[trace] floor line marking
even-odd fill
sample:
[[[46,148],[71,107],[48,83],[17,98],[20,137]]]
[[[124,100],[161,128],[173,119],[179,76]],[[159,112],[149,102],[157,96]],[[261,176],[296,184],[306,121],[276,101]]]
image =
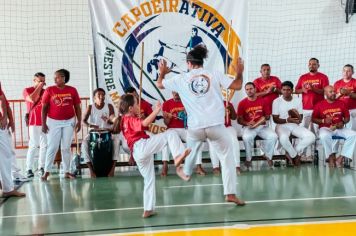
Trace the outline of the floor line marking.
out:
[[[95,213],[115,211],[120,211],[139,210],[144,208],[142,207],[131,207],[129,208],[116,208],[110,209],[92,210],[78,211],[64,212],[46,213],[23,215],[21,215],[1,216],[0,219],[16,218],[23,217],[46,216],[63,215],[76,214]],[[349,199],[356,198],[356,196],[342,196],[338,197],[326,197],[310,198],[284,199],[266,200],[246,201],[247,204],[266,203],[275,202],[279,202],[302,201],[324,200],[341,199]],[[216,202],[214,203],[200,203],[188,204],[170,205],[156,206],[156,209],[165,208],[188,207],[206,206],[221,205],[232,205],[235,203],[225,202]]]

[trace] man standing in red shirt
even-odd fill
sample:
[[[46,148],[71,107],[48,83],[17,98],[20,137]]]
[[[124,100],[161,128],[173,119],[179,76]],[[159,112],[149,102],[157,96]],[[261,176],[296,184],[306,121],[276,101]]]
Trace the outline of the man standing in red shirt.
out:
[[[268,111],[271,115],[272,111],[272,105],[274,100],[279,97],[279,95],[281,92],[281,82],[279,78],[275,76],[271,76],[271,68],[269,64],[262,64],[261,67],[260,74],[261,72],[261,77],[257,78],[253,81],[256,87],[256,96],[264,98]]]
[[[336,94],[336,98],[344,102],[346,106],[350,113],[350,122],[347,123],[346,127],[356,131],[356,79],[352,78],[353,72],[354,74],[354,69],[352,65],[348,64],[343,67],[343,71],[342,75],[343,78],[335,82],[334,87]]]
[[[356,132],[352,130],[345,128],[345,124],[347,124],[350,120],[350,114],[344,103],[340,100],[336,100],[336,94],[333,86],[329,86],[325,87],[325,93],[326,99],[320,102],[316,105],[312,114],[312,121],[316,124],[318,124],[320,129],[319,134],[320,139],[323,147],[324,147],[325,157],[329,159],[329,165],[332,166],[335,162],[337,167],[341,167],[342,162],[344,157],[352,159],[355,148],[356,142]],[[332,136],[338,136],[346,139],[345,140],[341,153],[341,157],[338,157],[335,161],[335,154],[332,147],[333,143]]]
[[[38,168],[40,177],[44,174],[44,169],[47,144],[46,134],[42,133],[42,123],[41,121],[42,105],[41,101],[44,91],[43,87],[45,86],[45,74],[39,72],[34,75],[34,80],[33,78],[34,85],[30,87],[24,89],[23,96],[26,102],[27,107],[27,111],[29,115],[28,119],[29,133],[29,146],[26,159],[26,163],[27,177],[30,178],[35,177],[32,170],[34,162],[34,157],[39,146],[40,151],[39,154]]]
[[[258,98],[256,94],[256,89],[254,83],[248,82],[245,86],[247,97],[240,102],[238,106],[238,123],[243,126],[243,133],[242,138],[245,146],[246,154],[246,163],[247,167],[251,166],[252,151],[254,143],[254,140],[257,135],[264,139],[264,152],[269,164],[271,168],[273,164],[272,160],[274,148],[278,138],[276,133],[266,124],[266,120],[268,120],[271,114],[268,109],[264,102],[263,98]]]

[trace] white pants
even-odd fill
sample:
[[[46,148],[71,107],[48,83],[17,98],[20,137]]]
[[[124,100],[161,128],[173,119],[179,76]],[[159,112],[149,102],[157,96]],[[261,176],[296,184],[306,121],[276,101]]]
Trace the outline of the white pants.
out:
[[[13,160],[11,140],[11,136],[9,136],[9,133],[7,129],[0,129],[0,177],[2,185],[2,191],[5,192],[9,192],[13,190],[14,190],[13,180],[11,174],[11,167]]]
[[[237,136],[237,132],[235,128],[231,126],[230,126],[228,127],[227,128],[227,135],[230,135],[231,140],[233,144],[232,149],[233,147],[233,155],[236,167],[240,167],[240,149],[238,140]],[[219,167],[219,162],[218,153],[212,146],[210,149],[210,155],[213,168],[215,168]]]
[[[349,111],[350,113],[350,120],[346,125],[346,127],[353,130],[354,131],[356,131],[356,109],[353,109]]]
[[[26,159],[26,170],[32,170],[34,161],[34,158],[37,153],[38,149],[39,151],[39,155],[38,168],[44,168],[46,155],[47,145],[47,139],[46,134],[42,132],[42,127],[40,126],[29,126],[29,146]]]
[[[254,146],[254,142],[257,135],[263,139],[263,150],[265,154],[265,155],[268,159],[272,160],[274,150],[278,137],[276,133],[269,127],[266,125],[261,125],[253,129],[246,127],[243,128],[243,133],[242,138],[244,143],[246,154],[246,159],[247,161],[251,161],[252,157],[252,150]]]
[[[186,158],[184,166],[184,173],[189,176],[191,176],[195,165],[198,151],[203,141],[207,140],[210,146],[218,153],[218,157],[220,161],[222,169],[222,178],[224,189],[224,195],[231,194],[236,194],[236,180],[235,161],[231,158],[233,155],[233,144],[231,139],[229,135],[225,135],[228,131],[224,125],[219,125],[215,126],[193,130],[188,130],[187,143],[187,147],[192,149],[190,155]]]
[[[85,159],[83,160],[87,163],[92,161],[91,160],[89,153],[89,145],[90,134],[86,134],[88,135],[83,139],[81,147],[82,157]],[[120,153],[119,154],[120,148],[120,134],[112,134],[111,137],[112,137],[113,147],[113,159],[114,161],[118,161]]]
[[[276,132],[279,138],[280,143],[282,146],[288,153],[294,159],[297,155],[301,155],[305,148],[309,146],[315,142],[315,135],[309,130],[294,123],[289,123],[285,124],[277,124],[276,127]],[[289,139],[291,134],[295,136],[299,139],[295,149]]]
[[[341,153],[342,156],[352,159],[355,148],[356,142],[356,132],[352,130],[350,130],[346,128],[341,129],[337,129],[333,131],[328,128],[324,127],[320,128],[319,133],[320,140],[324,148],[325,156],[325,158],[329,158],[330,155],[336,151],[334,150],[333,149],[333,144],[336,142],[332,140],[332,136],[337,136],[345,138],[344,144]]]
[[[175,131],[183,142],[186,142],[187,138],[187,133],[188,133],[187,129],[183,128],[173,128],[169,129]],[[162,161],[169,161],[170,150],[169,149],[168,145],[164,147],[162,151]],[[201,146],[197,154],[197,160],[196,164],[202,164],[202,153],[204,146],[205,145],[201,145]]]
[[[316,135],[317,135],[318,131],[318,125],[312,122],[312,116],[313,110],[303,110],[303,119],[301,125],[307,129],[308,129]]]
[[[154,135],[147,139],[141,139],[134,144],[133,151],[133,156],[137,164],[139,170],[144,179],[144,190],[143,194],[144,204],[144,211],[150,211],[155,209],[156,196],[155,189],[155,180],[154,161],[153,154],[162,151],[163,147],[168,144],[174,158],[178,156],[184,152],[185,148],[179,137],[176,132],[170,130],[165,131],[165,132]]]
[[[75,124],[75,117],[67,120],[55,120],[48,117],[47,120],[47,124],[49,129],[47,135],[47,147],[45,167],[45,172],[50,172],[54,161],[54,159],[60,144],[61,146],[61,153],[64,173],[70,172],[71,154],[71,150],[70,150],[73,137],[74,128]]]

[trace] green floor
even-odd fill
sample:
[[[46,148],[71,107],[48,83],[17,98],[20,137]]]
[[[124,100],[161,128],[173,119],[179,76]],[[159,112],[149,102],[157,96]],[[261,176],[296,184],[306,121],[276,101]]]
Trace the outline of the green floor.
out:
[[[121,174],[117,177],[111,178],[64,180],[55,176],[46,183],[42,183],[37,177],[31,182],[25,184],[19,189],[27,193],[27,198],[18,199],[12,198],[4,202],[0,209],[1,214],[0,229],[1,235],[57,234],[68,235],[72,233],[78,235],[151,230],[173,228],[205,227],[245,223],[256,224],[263,223],[321,220],[356,218],[356,171],[348,169],[330,169],[322,167],[316,168],[310,164],[306,164],[299,168],[277,168],[270,170],[264,165],[256,167],[262,169],[242,173],[238,178],[238,193],[248,204],[244,207],[238,207],[234,205],[225,203],[222,194],[221,176],[214,176],[210,174],[204,177],[196,176],[189,182],[183,182],[174,175],[164,178],[156,176],[157,205],[158,216],[147,219],[141,219],[142,203],[143,179],[135,173],[131,174]]]

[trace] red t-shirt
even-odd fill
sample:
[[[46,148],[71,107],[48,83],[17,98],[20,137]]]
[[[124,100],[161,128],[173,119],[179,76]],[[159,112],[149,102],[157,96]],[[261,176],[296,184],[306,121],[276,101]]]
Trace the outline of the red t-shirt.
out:
[[[265,116],[270,115],[270,113],[268,113],[268,108],[266,108],[265,104],[264,99],[260,98],[258,98],[254,101],[250,101],[248,98],[244,98],[238,105],[238,109],[237,107],[238,112],[238,116],[242,116],[243,118],[246,122],[257,121],[262,117]]]
[[[142,99],[141,100],[141,104],[140,111],[142,115],[143,113],[146,118],[148,116],[153,112],[151,104],[146,101]]]
[[[271,87],[276,87],[277,89],[281,89],[281,82],[279,78],[275,76],[270,76],[270,78],[266,80],[261,77],[258,78],[253,81],[256,87],[256,92],[262,92],[267,90]],[[269,113],[272,113],[272,105],[274,100],[279,97],[278,93],[272,92],[274,93],[270,93],[264,96],[263,97],[265,101],[265,105],[266,105],[269,111]]]
[[[227,119],[226,116],[226,110],[225,112],[225,126],[227,127],[231,126],[231,122],[230,115]],[[233,108],[233,112],[235,112],[236,113],[233,107],[232,103],[228,102],[228,106],[231,106]],[[225,110],[227,106],[226,107],[226,103],[224,100],[224,104]]]
[[[77,90],[73,87],[66,85],[62,90],[56,86],[51,86],[46,89],[43,95],[42,100],[42,104],[49,104],[48,113],[48,117],[57,120],[67,120],[75,116],[74,105],[77,105],[81,103]]]
[[[42,101],[41,101],[43,94],[45,90],[43,88],[41,91],[39,100],[36,104],[34,108],[32,108],[32,107],[34,103],[30,102],[27,101],[26,98],[28,96],[34,92],[36,88],[32,87],[28,87],[23,90],[23,96],[26,102],[27,107],[27,111],[30,111],[29,116],[29,125],[32,126],[41,126],[42,124],[41,116],[42,112]],[[30,110],[31,108],[31,112]]]
[[[312,75],[309,73],[302,75],[299,79],[295,89],[300,89],[304,88],[308,89],[308,93],[302,93],[302,99],[303,109],[306,110],[313,110],[314,106],[316,104],[324,99],[324,95],[322,94],[318,94],[312,91],[311,90],[310,83],[314,87],[320,89],[324,89],[325,86],[329,85],[329,81],[327,76],[319,72],[315,73],[317,74]]]
[[[335,82],[334,87],[336,93],[339,93],[341,88],[344,88],[351,91],[352,92],[356,92],[356,79],[352,78],[349,82],[345,83],[343,79],[341,79]],[[349,110],[356,109],[356,99],[353,99],[348,96],[343,95],[338,99],[344,102],[346,106]]]
[[[320,119],[324,119],[328,117],[332,117],[332,122],[331,124],[327,124],[323,123],[319,125],[320,129],[322,127],[329,127],[343,121],[343,118],[349,118],[350,114],[346,106],[342,101],[338,100],[330,104],[327,100],[323,100],[316,105],[312,114],[312,118]]]
[[[122,115],[121,125],[121,129],[129,147],[132,153],[133,147],[135,142],[143,138],[144,139],[148,139],[149,137],[145,132],[145,127],[142,126],[142,121],[140,118],[133,116],[124,115],[123,117]]]
[[[173,116],[170,122],[167,126],[167,128],[184,128],[184,121],[180,119],[178,119],[179,115],[179,113],[184,112],[185,112],[185,109],[181,101],[175,101],[174,99],[170,99],[165,102],[164,102],[162,106],[162,110],[165,112],[171,113]]]

